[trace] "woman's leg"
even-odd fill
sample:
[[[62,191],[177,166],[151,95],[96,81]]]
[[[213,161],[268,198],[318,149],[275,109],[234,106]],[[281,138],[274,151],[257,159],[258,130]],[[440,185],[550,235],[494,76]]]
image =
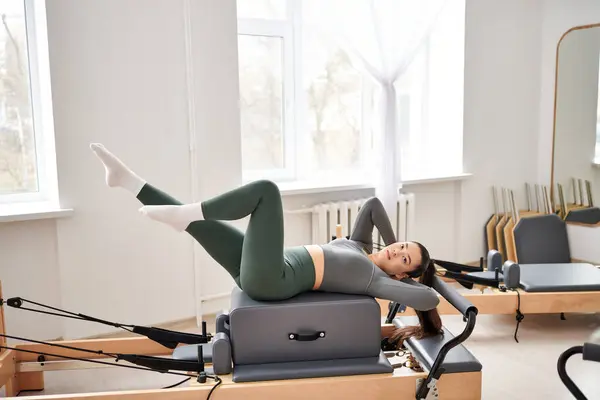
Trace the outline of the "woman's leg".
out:
[[[244,237],[242,232],[230,225],[217,221],[199,221],[189,225],[186,230],[207,252],[218,263],[223,266],[239,285],[241,256]],[[181,205],[182,203],[148,183],[137,175],[120,160],[100,144],[91,144],[91,148],[104,164],[107,184],[111,187],[121,187],[133,193],[140,202],[145,205]]]
[[[207,251],[233,275],[234,266],[239,272],[239,279],[235,280],[247,294],[256,299],[274,300],[291,297],[300,292],[312,288],[311,275],[305,271],[296,273],[284,260],[283,213],[280,194],[276,185],[269,181],[256,181],[202,202],[180,205],[176,200],[154,188],[136,175],[119,160],[99,144],[92,148],[105,164],[108,186],[122,186],[152,205],[143,206],[141,211],[153,219],[166,223],[178,229],[184,229],[194,236]],[[250,220],[245,234],[232,235],[233,229],[216,220],[237,220],[250,215]],[[131,182],[127,186],[122,182]]]
[[[235,220],[250,216],[250,220],[245,234],[242,248],[240,278],[242,289],[250,296],[256,299],[274,300],[288,298],[305,289],[306,284],[295,281],[293,271],[284,261],[284,241],[283,210],[279,189],[274,183],[266,180],[260,180],[242,186],[202,202],[179,206],[153,206],[143,207],[143,211],[151,218],[178,228],[185,226],[199,219],[203,222],[215,220]]]
[[[234,279],[237,285],[241,287],[240,282],[240,274],[242,254],[242,248],[244,241],[244,234],[236,228],[220,221],[212,220],[204,220],[190,223],[185,229],[207,252],[215,261],[225,268]],[[145,205],[181,205],[181,203],[162,191],[147,183],[137,196],[141,203]]]

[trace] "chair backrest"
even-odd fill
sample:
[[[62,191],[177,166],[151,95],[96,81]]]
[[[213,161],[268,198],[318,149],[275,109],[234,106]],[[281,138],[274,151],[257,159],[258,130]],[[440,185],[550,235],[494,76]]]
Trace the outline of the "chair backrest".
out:
[[[514,229],[515,249],[519,265],[521,264],[571,263],[571,258],[566,223],[557,214],[543,214],[545,215],[532,216],[520,219]]]

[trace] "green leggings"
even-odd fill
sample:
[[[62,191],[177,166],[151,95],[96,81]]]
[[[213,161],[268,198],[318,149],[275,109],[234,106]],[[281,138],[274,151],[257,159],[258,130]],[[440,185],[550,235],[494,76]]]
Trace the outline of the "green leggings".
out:
[[[185,229],[211,256],[215,261],[225,268],[234,279],[236,283],[247,295],[256,300],[283,300],[312,289],[315,282],[315,273],[312,259],[305,247],[295,247],[284,249],[283,211],[279,189],[272,181],[260,180],[245,185],[202,202],[204,220],[193,222]],[[136,197],[145,205],[178,205],[182,204],[167,194],[147,183]],[[250,219],[245,233],[232,226],[220,221],[241,219],[249,215]]]

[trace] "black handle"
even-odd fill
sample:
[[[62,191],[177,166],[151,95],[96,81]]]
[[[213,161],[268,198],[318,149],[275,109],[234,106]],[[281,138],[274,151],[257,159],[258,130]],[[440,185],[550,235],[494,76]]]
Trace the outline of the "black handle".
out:
[[[590,361],[600,362],[600,344],[590,343],[584,343],[582,352],[583,358],[583,360]]]
[[[587,400],[587,397],[583,394],[579,388],[568,375],[566,371],[566,364],[568,359],[572,356],[576,354],[582,354],[583,350],[583,346],[574,346],[564,351],[559,357],[557,364],[557,368],[558,374],[561,380],[566,387],[577,400]]]
[[[308,333],[289,333],[288,337],[290,340],[303,341],[314,341],[320,338],[324,338],[326,336],[324,331],[318,331],[320,332]]]

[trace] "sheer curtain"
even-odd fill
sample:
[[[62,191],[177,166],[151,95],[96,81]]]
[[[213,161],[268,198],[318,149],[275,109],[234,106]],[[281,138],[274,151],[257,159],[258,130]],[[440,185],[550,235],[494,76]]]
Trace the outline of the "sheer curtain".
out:
[[[395,83],[406,71],[431,32],[447,0],[303,0],[303,23],[319,29],[326,35],[330,35],[336,38],[351,57],[354,67],[367,73],[376,83],[379,89],[375,99],[374,122],[374,143],[375,155],[373,175],[376,179],[376,194],[382,201],[392,221],[396,220],[396,203],[398,187],[402,180],[399,171],[399,155],[397,151],[398,129],[397,100]]]

